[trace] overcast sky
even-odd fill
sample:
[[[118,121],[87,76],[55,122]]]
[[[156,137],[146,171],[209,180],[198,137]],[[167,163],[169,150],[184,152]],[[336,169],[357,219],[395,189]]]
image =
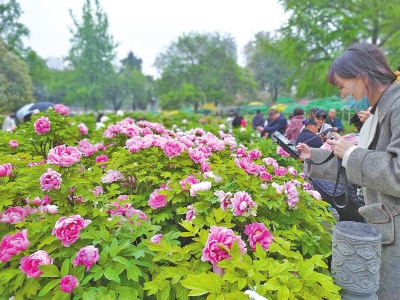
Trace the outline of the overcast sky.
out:
[[[193,31],[231,33],[236,39],[239,56],[238,64],[243,64],[243,47],[258,31],[271,31],[278,28],[286,19],[284,12],[276,0],[135,0],[100,0],[101,5],[108,16],[110,25],[110,31],[120,45],[117,49],[119,59],[125,57],[129,51],[133,51],[135,55],[143,59],[143,73],[158,76],[157,72],[153,65],[157,54],[183,33]],[[62,57],[68,55],[70,34],[68,28],[72,23],[68,10],[72,9],[75,15],[80,16],[84,0],[19,0],[23,12],[20,21],[30,29],[30,37],[24,41],[25,45],[29,46],[45,59],[49,57]]]

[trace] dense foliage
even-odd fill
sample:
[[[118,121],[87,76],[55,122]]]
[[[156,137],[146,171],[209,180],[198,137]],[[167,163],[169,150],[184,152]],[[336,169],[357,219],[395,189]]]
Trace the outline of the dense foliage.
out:
[[[74,299],[238,299],[249,299],[242,291],[250,289],[270,299],[339,299],[338,290],[328,272],[326,261],[331,249],[329,229],[334,220],[327,205],[302,177],[297,163],[269,141],[245,147],[238,144],[233,136],[221,130],[217,136],[198,128],[203,124],[190,120],[179,124],[180,129],[169,130],[159,123],[110,117],[101,130],[94,131],[92,116],[81,116],[88,121],[88,126],[65,115],[67,108],[58,105],[54,109],[38,114],[14,132],[4,133],[0,136],[0,191],[2,195],[0,206],[0,236],[2,240],[0,252],[0,298],[14,297],[18,299],[70,299],[72,294]]]

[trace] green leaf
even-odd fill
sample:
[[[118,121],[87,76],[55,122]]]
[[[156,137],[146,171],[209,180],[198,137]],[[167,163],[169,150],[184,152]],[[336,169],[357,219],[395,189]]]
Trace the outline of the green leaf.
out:
[[[123,264],[128,267],[132,267],[130,266],[134,265],[125,258],[120,256],[117,256],[113,258],[114,261],[119,262]]]
[[[162,300],[168,300],[170,297],[170,285],[165,285],[157,294],[157,299]]]
[[[101,269],[99,270],[94,274],[93,278],[96,282],[100,277],[102,277],[104,273],[104,271],[105,270]]]
[[[112,269],[107,269],[106,271],[105,269],[104,276],[109,280],[110,280],[120,283],[120,279],[117,273],[117,272]]]
[[[39,269],[44,273],[39,276],[41,277],[60,277],[60,273],[56,265],[52,264],[48,265],[41,265],[40,264]]]
[[[230,253],[233,260],[240,259],[241,255],[240,246],[239,248],[238,241],[234,241],[234,242],[231,248]]]
[[[67,275],[69,270],[69,261],[70,263],[69,259],[65,259],[63,263],[60,271],[60,276],[63,277]]]
[[[116,239],[114,239],[111,245],[110,250],[110,255],[113,259],[117,254],[118,240]]]
[[[208,274],[195,275],[189,274],[187,279],[181,280],[181,284],[188,289],[190,289],[189,296],[199,296],[208,293],[220,294],[223,282],[222,277],[214,273],[206,273]]]
[[[290,294],[289,290],[287,286],[283,286],[283,285],[279,287],[277,295],[277,299],[282,300],[290,299],[289,298],[289,294]]]
[[[51,281],[48,284],[43,287],[38,295],[39,296],[43,296],[45,295],[52,289],[57,285],[60,283],[60,279],[55,279]]]

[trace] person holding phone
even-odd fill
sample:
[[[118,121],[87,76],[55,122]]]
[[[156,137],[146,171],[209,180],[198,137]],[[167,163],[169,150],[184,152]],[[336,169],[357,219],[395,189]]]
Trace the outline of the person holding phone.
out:
[[[399,278],[400,270],[400,102],[400,72],[391,70],[385,57],[379,48],[375,44],[359,43],[351,46],[342,54],[334,60],[328,72],[327,78],[329,83],[339,88],[345,105],[349,108],[358,111],[366,110],[371,106],[370,115],[361,128],[358,146],[343,138],[338,133],[333,133],[335,140],[328,140],[334,155],[342,160],[341,164],[345,169],[349,182],[362,186],[365,205],[358,210],[371,226],[375,226],[382,235],[382,245],[379,289],[377,293],[379,299],[392,300],[399,300],[400,290]],[[313,165],[305,162],[305,173],[311,177],[335,180],[337,173],[337,159],[333,159],[322,165]],[[311,159],[315,162],[321,162],[332,152],[321,149],[312,149],[305,144],[299,144],[300,159]]]
[[[326,111],[322,109],[321,109],[315,112],[315,119],[318,125],[318,133],[321,133],[325,131],[329,128],[332,128],[332,126],[326,123],[327,116],[328,116]],[[330,132],[329,131],[326,135],[322,134],[320,134],[321,139],[324,141],[332,137],[332,133]]]

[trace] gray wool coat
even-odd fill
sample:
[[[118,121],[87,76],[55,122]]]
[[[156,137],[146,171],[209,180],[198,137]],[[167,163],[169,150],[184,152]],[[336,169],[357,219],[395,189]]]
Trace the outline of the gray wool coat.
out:
[[[392,212],[395,228],[394,243],[382,246],[380,278],[378,297],[383,300],[400,300],[400,216],[396,215],[400,213],[400,81],[389,86],[382,95],[377,105],[377,111],[375,116],[376,124],[366,133],[369,137],[366,149],[358,147],[350,154],[347,162],[346,173],[349,181],[363,187],[364,196],[367,210],[369,205],[380,203],[386,204]],[[310,177],[336,181],[337,169],[336,158],[323,165],[315,165],[305,164],[305,173]],[[321,149],[312,149],[312,160],[317,163],[324,160],[331,152]],[[381,225],[370,224],[377,227],[382,232]],[[383,231],[383,236],[388,233]]]

